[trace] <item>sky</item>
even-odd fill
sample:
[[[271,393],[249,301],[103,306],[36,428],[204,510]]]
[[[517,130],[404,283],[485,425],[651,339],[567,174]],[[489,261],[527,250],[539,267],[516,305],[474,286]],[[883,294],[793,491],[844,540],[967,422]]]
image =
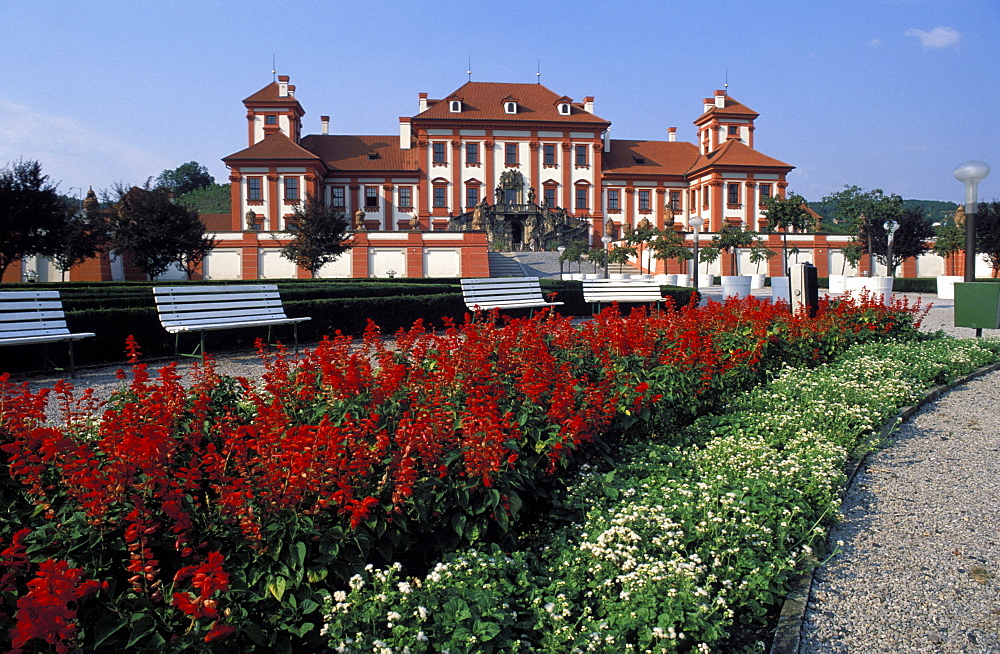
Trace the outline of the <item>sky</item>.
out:
[[[469,79],[487,82],[537,82],[576,101],[595,96],[595,114],[612,122],[611,138],[666,140],[668,127],[678,127],[678,140],[693,141],[703,99],[722,89],[761,115],[756,121],[755,148],[793,166],[788,189],[815,201],[850,184],[910,198],[964,202],[964,187],[952,176],[956,166],[968,160],[985,160],[994,170],[978,189],[983,201],[1000,197],[1000,0],[505,0],[496,3],[477,0],[242,0],[104,1],[0,0],[0,166],[19,159],[35,160],[66,195],[139,183],[191,160],[204,164],[219,183],[229,177],[221,158],[248,146],[243,99],[272,82],[273,74],[289,75],[305,112],[303,134],[320,133],[320,115],[331,116],[331,134],[398,134],[398,118],[417,114],[419,92],[442,99]]]

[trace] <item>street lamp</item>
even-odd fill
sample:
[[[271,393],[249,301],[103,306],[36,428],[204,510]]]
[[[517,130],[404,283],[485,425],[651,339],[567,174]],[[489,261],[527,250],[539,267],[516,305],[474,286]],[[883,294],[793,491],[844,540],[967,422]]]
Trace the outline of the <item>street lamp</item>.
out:
[[[896,221],[888,220],[883,225],[883,226],[887,233],[887,272],[890,277],[894,277],[894,268],[892,254],[894,233],[897,228],[898,230],[899,225]]]
[[[562,245],[557,247],[557,251],[559,252],[560,278],[561,280],[563,277],[563,260],[562,255],[566,248]]]
[[[990,171],[989,165],[981,161],[968,161],[958,166],[954,172],[955,177],[965,184],[966,191],[965,212],[966,216],[965,223],[966,238],[964,282],[975,282],[976,230],[977,198],[977,189],[979,182],[986,178]]]
[[[601,238],[604,248],[604,278],[607,279],[609,275],[608,274],[608,270],[609,260],[608,251],[609,245],[612,241],[612,237],[607,232]]]
[[[693,268],[693,281],[692,285],[695,289],[699,287],[698,276],[699,275],[698,268],[699,233],[699,229],[704,225],[705,220],[697,216],[693,216],[688,219],[688,224],[693,230],[694,249]]]

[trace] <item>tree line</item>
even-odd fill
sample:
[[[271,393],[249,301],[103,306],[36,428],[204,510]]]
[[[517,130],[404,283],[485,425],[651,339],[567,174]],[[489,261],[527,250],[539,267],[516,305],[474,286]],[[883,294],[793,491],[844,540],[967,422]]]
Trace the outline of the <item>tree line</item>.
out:
[[[190,280],[218,241],[206,231],[199,212],[229,213],[229,186],[217,184],[206,168],[192,161],[147,180],[141,187],[116,184],[99,196],[92,188],[81,201],[61,195],[36,160],[19,160],[0,169],[0,279],[10,265],[33,256],[48,257],[64,275],[71,268],[103,253],[128,260],[152,280],[177,263]],[[351,247],[347,239],[349,224],[342,212],[328,208],[309,195],[304,203],[294,207],[293,215],[285,219],[288,242],[282,249],[282,255],[315,274],[318,269]]]

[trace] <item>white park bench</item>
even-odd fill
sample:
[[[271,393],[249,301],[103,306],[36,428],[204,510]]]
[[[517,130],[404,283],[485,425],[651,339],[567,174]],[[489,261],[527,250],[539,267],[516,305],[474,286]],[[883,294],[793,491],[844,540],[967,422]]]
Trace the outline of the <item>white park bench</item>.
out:
[[[536,308],[562,305],[562,302],[550,302],[543,297],[538,277],[512,278],[470,278],[460,280],[466,306],[473,311],[489,311],[493,309],[506,310],[526,308],[530,310]]]
[[[268,326],[268,342],[272,326],[293,324],[295,351],[298,351],[298,323],[310,320],[309,316],[290,318],[285,314],[276,285],[200,285],[154,287],[153,291],[161,324],[167,332],[175,335],[175,359],[178,355],[178,340],[182,333],[196,332],[200,333],[200,344],[194,353],[184,356],[205,356],[205,332],[246,327]]]
[[[616,302],[620,304],[633,303],[640,303],[647,304],[664,302],[660,287],[656,281],[640,279],[584,279],[582,283],[585,303],[596,305],[596,311],[599,312],[602,304],[610,304]]]
[[[45,359],[49,361],[44,347],[47,343],[64,342],[68,343],[70,375],[75,378],[75,362],[73,348],[73,343],[78,340],[94,337],[95,333],[70,333],[66,322],[59,291],[53,290],[0,291],[0,346],[42,344]]]

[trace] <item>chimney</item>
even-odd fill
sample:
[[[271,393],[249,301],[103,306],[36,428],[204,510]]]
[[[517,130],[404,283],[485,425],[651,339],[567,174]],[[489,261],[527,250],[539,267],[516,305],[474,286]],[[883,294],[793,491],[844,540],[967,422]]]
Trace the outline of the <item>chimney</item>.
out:
[[[399,117],[400,125],[400,148],[403,150],[411,149],[411,121],[410,117]]]
[[[724,108],[725,104],[726,90],[715,90],[714,106],[718,108]]]
[[[611,151],[610,135],[610,127],[603,132],[603,150],[606,154]]]
[[[279,75],[278,78],[279,93],[279,97],[285,98],[289,95],[288,91],[289,87],[288,83],[290,78],[286,75]]]
[[[419,93],[419,112],[427,111],[428,105],[428,93],[424,92]]]
[[[295,87],[296,89],[295,85],[288,85],[288,95],[294,97]]]
[[[676,135],[677,127],[668,127],[668,142],[676,142]]]
[[[594,96],[588,96],[583,99],[584,110],[592,114],[594,113]]]
[[[321,117],[321,132],[324,136],[329,134],[329,125],[330,117],[325,115]]]

